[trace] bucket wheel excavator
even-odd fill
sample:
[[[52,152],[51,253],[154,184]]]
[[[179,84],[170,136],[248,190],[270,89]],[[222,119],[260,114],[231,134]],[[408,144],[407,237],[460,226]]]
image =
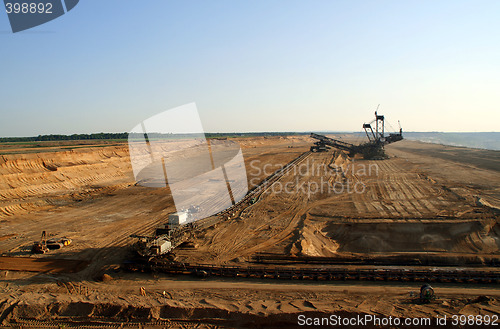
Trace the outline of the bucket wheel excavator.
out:
[[[368,138],[368,142],[357,145],[324,136],[319,134],[311,133],[310,137],[316,140],[314,144],[310,149],[311,152],[324,152],[331,148],[339,149],[348,153],[352,157],[357,154],[361,154],[365,160],[366,159],[385,158],[384,145],[399,141],[403,139],[401,126],[398,133],[390,133],[386,136],[385,129],[385,120],[384,115],[379,115],[376,110],[375,115],[375,119],[368,123],[363,124],[363,128]]]

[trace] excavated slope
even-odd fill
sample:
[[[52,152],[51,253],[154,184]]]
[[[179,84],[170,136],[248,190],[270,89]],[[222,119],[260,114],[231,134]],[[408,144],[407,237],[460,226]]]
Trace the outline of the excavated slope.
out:
[[[133,183],[133,177],[128,152],[128,146],[120,146],[85,148],[65,151],[27,154],[0,155],[0,219],[29,212],[41,208],[47,208],[57,205],[66,204],[72,201],[79,201],[98,193],[104,193]]]

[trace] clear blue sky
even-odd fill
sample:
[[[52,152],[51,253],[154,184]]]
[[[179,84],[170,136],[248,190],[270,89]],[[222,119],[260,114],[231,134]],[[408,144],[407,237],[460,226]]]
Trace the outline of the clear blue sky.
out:
[[[500,1],[399,1],[342,1],[240,0],[166,1],[83,0],[72,11],[53,21],[28,31],[12,34],[6,13],[0,11],[0,136],[29,136],[54,133],[126,132],[147,117],[176,106],[196,101],[206,131],[219,132],[246,131],[298,131],[321,130],[360,131],[362,122],[370,120],[377,105],[396,129],[398,118],[406,131],[499,131],[500,114]]]

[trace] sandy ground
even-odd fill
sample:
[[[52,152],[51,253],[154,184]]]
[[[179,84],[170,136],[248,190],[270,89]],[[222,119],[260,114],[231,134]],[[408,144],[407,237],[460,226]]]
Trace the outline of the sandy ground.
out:
[[[126,144],[107,145],[49,146],[24,152],[22,147],[0,148],[0,252],[9,256],[28,256],[31,245],[45,229],[52,236],[66,236],[73,239],[72,245],[39,257],[88,261],[90,265],[78,273],[34,273],[5,270],[0,272],[0,322],[8,323],[36,321],[113,321],[120,323],[163,321],[159,326],[195,325],[192,319],[202,319],[203,326],[271,326],[296,323],[298,314],[346,315],[369,314],[384,316],[416,317],[461,314],[499,315],[499,291],[496,286],[442,284],[435,287],[438,300],[428,305],[418,305],[408,294],[419,289],[419,284],[355,283],[304,283],[201,279],[123,273],[118,268],[132,242],[129,234],[149,234],[175,210],[168,189],[148,188],[135,185]],[[475,150],[405,141],[386,147],[391,159],[380,161],[351,160],[341,154],[317,153],[311,155],[294,171],[288,172],[259,198],[258,202],[233,218],[197,234],[193,240],[194,248],[179,249],[175,253],[177,260],[218,264],[250,264],[254,255],[261,252],[292,256],[353,256],[375,257],[379,255],[410,253],[438,254],[444,257],[494,257],[499,256],[498,215],[500,179],[498,175],[499,152]],[[238,140],[243,149],[249,186],[254,186],[275,170],[307,151],[312,141],[304,136],[283,138],[247,138]],[[109,282],[95,282],[105,271],[113,278]],[[145,287],[146,296],[141,296],[140,287]]]
[[[342,154],[314,153],[294,171],[289,172],[262,195],[259,202],[232,220],[222,222],[215,227],[200,233],[195,241],[196,249],[175,252],[179,260],[187,262],[210,262],[221,264],[244,261],[257,252],[297,256],[334,256],[346,253],[365,253],[440,252],[450,256],[471,253],[488,255],[498,253],[498,241],[495,211],[479,204],[477,200],[483,198],[482,189],[470,188],[468,182],[459,184],[456,176],[452,188],[430,177],[431,173],[405,158],[395,157],[381,161],[350,160]],[[485,169],[476,169],[485,176],[481,187],[488,192],[499,186],[499,177]],[[461,164],[434,158],[434,165],[445,165],[447,173],[456,170],[461,175]],[[472,176],[475,169],[468,167],[467,177]],[[339,171],[330,170],[329,164],[343,169]],[[429,155],[427,166],[433,164]]]

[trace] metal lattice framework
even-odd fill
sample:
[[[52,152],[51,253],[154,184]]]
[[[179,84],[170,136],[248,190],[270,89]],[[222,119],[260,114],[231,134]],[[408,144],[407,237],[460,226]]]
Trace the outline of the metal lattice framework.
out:
[[[365,159],[367,159],[384,156],[383,146],[386,144],[392,143],[403,139],[401,127],[398,133],[391,133],[386,136],[385,133],[385,120],[384,115],[379,115],[376,110],[375,115],[375,119],[368,123],[362,124],[369,142],[356,145],[314,133],[311,133],[311,137],[316,140],[315,145],[310,148],[311,152],[321,152],[326,151],[331,147],[348,152],[351,157],[358,153],[363,155]],[[372,126],[374,123],[375,127]]]

